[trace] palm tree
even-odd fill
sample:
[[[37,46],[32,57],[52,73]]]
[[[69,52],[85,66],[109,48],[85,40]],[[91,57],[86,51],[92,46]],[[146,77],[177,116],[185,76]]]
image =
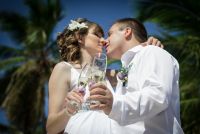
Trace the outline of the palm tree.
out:
[[[5,86],[1,86],[1,92],[5,94],[0,96],[0,101],[2,105],[5,109],[8,117],[10,121],[12,130],[14,129],[17,133],[31,134],[34,133],[44,133],[45,129],[44,128],[45,121],[44,112],[44,85],[47,81],[50,74],[52,65],[55,63],[56,56],[54,51],[56,48],[55,41],[52,40],[51,34],[53,29],[58,21],[62,18],[61,13],[61,6],[59,0],[24,0],[25,4],[29,10],[29,14],[25,16],[12,12],[0,12],[0,26],[1,30],[9,32],[13,40],[17,42],[18,46],[12,48],[5,45],[0,45],[0,67],[4,75],[0,78],[0,82]]]
[[[169,52],[177,58],[180,64],[180,73],[181,105],[181,112],[182,126],[186,134],[196,134],[200,133],[200,128],[197,126],[200,126],[199,112],[200,102],[200,36],[199,38],[200,32],[200,14],[199,10],[200,6],[200,1],[196,0],[191,1],[187,0],[176,0],[178,1],[170,0],[143,0],[138,2],[137,8],[139,9],[138,19],[144,21],[150,21],[155,23],[159,25],[163,30],[160,37]]]

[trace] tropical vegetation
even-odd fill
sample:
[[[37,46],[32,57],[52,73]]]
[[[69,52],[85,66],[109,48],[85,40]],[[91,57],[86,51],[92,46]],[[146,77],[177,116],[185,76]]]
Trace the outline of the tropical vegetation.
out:
[[[24,3],[27,8],[27,13],[24,15],[15,12],[1,11],[0,14],[0,26],[1,30],[9,33],[17,45],[15,46],[8,44],[0,44],[0,59],[1,76],[0,80],[1,86],[0,93],[0,101],[1,105],[5,110],[10,123],[10,126],[7,127],[3,126],[0,127],[3,131],[15,134],[28,134],[45,133],[45,123],[46,119],[44,113],[45,84],[48,80],[52,67],[56,61],[58,55],[58,51],[55,46],[55,41],[52,37],[52,32],[54,28],[57,23],[62,17],[61,12],[62,10],[61,5],[59,0],[24,0]]]

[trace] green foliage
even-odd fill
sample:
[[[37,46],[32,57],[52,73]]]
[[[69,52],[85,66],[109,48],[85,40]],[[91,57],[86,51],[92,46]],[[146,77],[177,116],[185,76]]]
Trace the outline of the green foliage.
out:
[[[59,0],[23,0],[28,9],[28,13],[26,17],[16,13],[1,11],[0,14],[0,29],[4,31],[9,32],[13,40],[16,41],[19,49],[13,48],[6,46],[0,46],[0,66],[1,70],[5,75],[0,79],[0,83],[3,84],[0,91],[3,96],[0,98],[2,105],[5,109],[8,117],[11,124],[8,129],[12,133],[22,133],[26,134],[45,133],[45,129],[44,106],[44,85],[48,80],[52,66],[55,62],[56,58],[58,52],[56,46],[55,41],[52,41],[51,34],[57,22],[62,18],[61,13],[61,6]]]
[[[25,57],[19,56],[21,57],[12,57],[1,61],[0,64],[0,69],[3,69],[1,68],[6,69],[7,67],[11,68],[9,67],[13,67],[13,65],[17,63],[24,62],[25,61]]]
[[[33,132],[33,131],[37,125],[38,121],[41,117],[43,110],[41,107],[43,106],[44,87],[40,84],[44,84],[44,80],[40,79],[43,78],[44,72],[41,72],[40,68],[38,68],[36,63],[34,61],[30,61],[25,64],[16,70],[12,75],[12,77],[7,88],[7,92],[6,92],[8,95],[4,101],[3,106],[4,107],[6,107],[7,113],[8,116],[11,121],[12,124],[17,124],[18,128],[24,132]],[[32,126],[32,128],[28,128],[25,126]],[[30,113],[32,114],[26,114],[28,113],[26,112]],[[19,123],[20,120],[20,125]]]
[[[182,32],[190,34],[199,35],[200,31],[194,29],[200,29],[199,23],[200,21],[200,17],[199,8],[200,2],[197,0],[190,1],[188,0],[177,0],[179,1],[169,0],[165,1],[161,0],[142,0],[144,1],[139,1],[138,8],[140,10],[140,14],[138,16],[139,19],[143,21],[145,20],[145,21],[149,20],[156,23],[162,27],[173,32],[176,31]],[[195,28],[192,27],[196,26],[195,27]]]
[[[121,66],[121,61],[119,60],[109,60],[108,58],[108,64],[107,62],[108,66],[112,64],[119,64],[117,65]]]

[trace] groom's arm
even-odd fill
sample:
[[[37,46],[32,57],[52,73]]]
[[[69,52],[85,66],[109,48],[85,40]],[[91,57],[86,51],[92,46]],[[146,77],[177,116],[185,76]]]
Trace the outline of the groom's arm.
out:
[[[109,115],[109,117],[117,121],[121,125],[127,125],[132,124],[136,122],[151,118],[157,115],[168,107],[170,101],[172,89],[172,85],[174,76],[174,68],[172,59],[169,55],[158,48],[150,47],[150,49],[145,52],[142,60],[137,67],[138,67],[137,71],[141,77],[136,79],[134,78],[134,74],[129,74],[128,87],[126,94],[120,95],[115,94],[113,98],[113,102],[112,109]]]

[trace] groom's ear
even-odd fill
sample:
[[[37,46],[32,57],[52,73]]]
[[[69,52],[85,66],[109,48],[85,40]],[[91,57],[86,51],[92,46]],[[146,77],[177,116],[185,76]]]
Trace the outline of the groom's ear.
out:
[[[126,27],[124,33],[126,39],[130,39],[130,38],[132,35],[132,29],[130,27]]]

